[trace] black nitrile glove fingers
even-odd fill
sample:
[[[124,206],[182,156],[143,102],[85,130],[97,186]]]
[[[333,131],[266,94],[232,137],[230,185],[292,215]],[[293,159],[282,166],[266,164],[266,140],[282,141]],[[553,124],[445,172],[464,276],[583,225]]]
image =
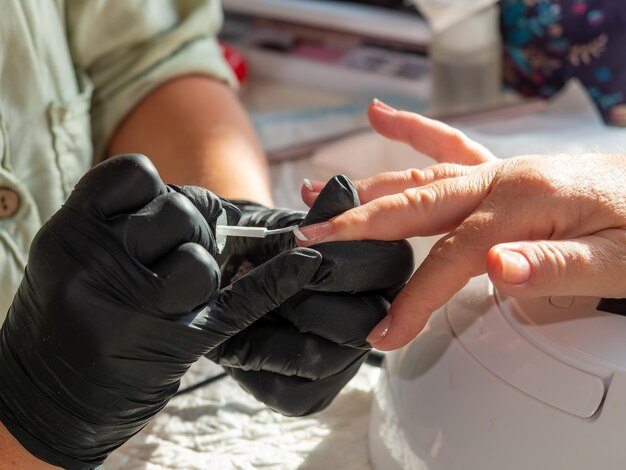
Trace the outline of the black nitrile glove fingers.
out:
[[[270,408],[284,415],[296,417],[309,415],[327,407],[347,383],[352,379],[367,356],[368,352],[362,351],[360,357],[350,364],[345,364],[342,372],[317,381],[310,380],[295,376],[288,377],[264,371],[245,371],[234,368],[224,368],[228,373],[247,391]]]
[[[365,340],[370,331],[385,317],[388,311],[388,304],[381,296],[371,293],[354,295],[338,293],[316,293],[308,291],[303,291],[286,302],[276,311],[277,315],[293,324],[300,333],[309,333],[325,339],[335,344],[361,349],[371,349],[371,345]]]
[[[167,187],[161,180],[155,167],[147,157],[137,154],[129,154],[111,158],[99,164],[83,176],[68,199],[65,205],[88,210],[104,219],[120,214],[134,212],[147,204],[156,197],[167,192]]]
[[[114,223],[124,235],[128,250],[137,260],[146,266],[150,266],[159,259],[176,247],[187,242],[197,243],[206,250],[216,252],[216,242],[207,222],[190,200],[181,194],[174,192],[170,192],[157,197],[135,213],[116,217]]]
[[[192,326],[205,332],[206,353],[241,331],[297,293],[313,278],[321,262],[321,256],[316,250],[297,248],[281,254],[261,265],[229,286],[223,289],[209,301],[206,307],[199,312],[181,318],[180,322],[187,322]]]
[[[178,387],[181,377],[199,357],[310,282],[320,263],[320,255],[312,250],[300,250],[277,259],[275,269],[261,268],[258,279],[253,278],[223,294],[208,309],[205,304],[219,286],[219,270],[209,251],[214,249],[212,226],[222,202],[208,191],[187,188],[177,191],[163,184],[147,157],[132,155],[110,159],[94,168],[83,177],[66,203],[41,229],[33,241],[24,277],[0,333],[0,420],[31,454],[65,468],[91,468],[102,463],[108,454],[145,426],[151,417],[164,407]],[[284,284],[276,280],[283,270],[291,276]],[[203,319],[199,325],[190,325],[191,318]],[[230,297],[238,308],[226,305]],[[291,262],[284,260],[291,254],[295,259]]]
[[[388,300],[394,297],[400,287],[404,285],[413,272],[413,252],[408,242],[403,240],[394,242],[362,241],[325,243],[314,247],[322,254],[324,262],[313,284],[307,288],[318,291],[355,293],[376,290],[384,291]],[[330,179],[318,196],[302,224],[303,226],[325,221],[360,205],[358,194],[352,182],[346,176],[338,175]]]
[[[171,190],[183,195],[192,202],[192,203],[209,224],[213,231],[215,222],[223,209],[226,212],[228,225],[236,225],[241,217],[241,213],[237,207],[228,201],[218,197],[209,191],[203,188],[194,186],[189,186],[167,185]]]
[[[352,182],[345,175],[337,175],[329,180],[316,199],[301,225],[304,226],[326,221],[348,210],[360,205],[358,193]]]
[[[88,172],[77,184],[65,205],[90,210],[102,219],[108,219],[123,214],[136,213],[147,205],[154,204],[142,212],[149,218],[151,210],[160,203],[153,200],[159,196],[170,195],[159,204],[180,198],[176,204],[179,206],[191,203],[206,222],[205,226],[211,228],[210,233],[214,235],[216,220],[224,208],[228,216],[228,224],[236,224],[240,214],[236,207],[203,188],[192,186],[165,185],[161,180],[156,169],[150,159],[140,154],[130,154],[113,157],[98,165]],[[166,228],[163,224],[153,223],[151,230],[155,231]],[[215,244],[212,242],[200,243],[208,249]],[[146,223],[145,228],[151,229]],[[205,239],[209,237],[202,234]],[[181,194],[184,198],[177,195]]]
[[[248,371],[265,371],[287,376],[296,376],[312,380],[319,380],[340,373],[346,366],[362,356],[363,350],[347,347],[332,342],[313,334],[300,333],[294,326],[285,322],[281,325],[262,319],[250,327],[241,335],[236,335],[207,357],[225,367],[232,367]]]
[[[373,241],[337,242],[324,243],[313,247],[322,254],[323,262],[314,280],[306,289],[317,291],[356,293],[378,290],[382,290],[406,283],[413,271],[413,254],[409,243],[403,240],[390,242]]]
[[[207,302],[219,288],[220,279],[219,274],[219,268],[214,258],[201,246],[195,243],[184,243],[171,251],[151,267],[152,271],[158,275],[163,281],[163,286],[154,292],[153,302],[157,311],[168,316],[179,316],[190,311]]]
[[[227,341],[209,357],[227,367],[229,374],[259,400],[276,410],[289,416],[299,416],[318,411],[328,405],[346,383],[355,375],[371,347],[366,341],[367,334],[387,314],[388,306],[383,297],[390,299],[412,274],[413,254],[407,242],[356,241],[321,244],[314,247],[322,256],[322,263],[311,282],[301,291],[259,322]],[[329,181],[304,219],[299,212],[266,208],[252,204],[240,204],[242,211],[241,225],[273,228],[289,226],[299,222],[305,225],[324,221],[359,205],[358,194],[347,177],[337,176]],[[226,249],[231,255],[222,271],[231,276],[248,263],[254,264],[265,261],[294,245],[293,234],[268,238],[263,241],[236,239]]]

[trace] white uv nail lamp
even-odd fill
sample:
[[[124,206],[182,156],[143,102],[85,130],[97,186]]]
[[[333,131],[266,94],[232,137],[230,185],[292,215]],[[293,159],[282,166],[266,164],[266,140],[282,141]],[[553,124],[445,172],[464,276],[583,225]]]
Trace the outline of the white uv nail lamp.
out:
[[[486,275],[474,279],[445,306],[434,314],[426,329],[404,349],[388,354],[375,395],[370,426],[370,457],[376,470],[408,469],[413,470],[626,469],[626,316],[597,310],[598,299],[587,297],[557,297],[537,299],[513,299],[495,291]]]

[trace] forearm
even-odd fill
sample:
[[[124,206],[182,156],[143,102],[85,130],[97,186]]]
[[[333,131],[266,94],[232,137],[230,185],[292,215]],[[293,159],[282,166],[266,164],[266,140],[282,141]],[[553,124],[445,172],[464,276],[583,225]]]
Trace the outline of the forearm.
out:
[[[46,463],[38,459],[31,454],[15,439],[0,421],[0,470],[46,470],[60,468]]]
[[[272,204],[267,163],[256,135],[236,95],[227,85],[205,76],[185,76],[166,83],[149,94],[123,121],[110,140],[107,155],[135,152],[149,155],[164,181],[177,184],[191,184],[205,187],[219,195],[228,198],[246,199],[268,205]]]

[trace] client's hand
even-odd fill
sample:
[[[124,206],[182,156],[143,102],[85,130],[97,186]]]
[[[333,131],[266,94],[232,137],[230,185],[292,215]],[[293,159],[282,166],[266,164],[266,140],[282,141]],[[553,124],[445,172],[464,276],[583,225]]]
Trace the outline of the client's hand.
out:
[[[66,468],[91,468],[100,465],[107,455],[144,427],[177,390],[181,378],[191,364],[263,316],[311,282],[320,265],[321,257],[316,251],[295,249],[278,256],[219,293],[220,276],[215,256],[214,223],[225,205],[209,191],[192,187],[169,187],[163,184],[147,157],[132,155],[111,159],[94,168],[82,178],[64,206],[41,228],[32,245],[25,274],[0,334],[0,420],[25,449],[42,460]]]
[[[322,256],[322,264],[313,281],[274,311],[212,351],[208,357],[225,367],[229,374],[258,399],[279,412],[289,415],[305,415],[325,408],[358,370],[372,347],[365,340],[366,335],[387,313],[388,303],[405,283],[413,269],[412,251],[406,241],[389,242],[358,242],[325,244],[314,247]],[[359,204],[357,195],[350,181],[344,177],[334,177],[319,196],[308,214],[291,210],[271,209],[248,203],[240,203],[242,212],[241,225],[276,228],[299,224],[305,225],[325,220]],[[293,234],[271,236],[264,240],[231,237],[227,243],[222,272],[234,272],[242,266],[263,263],[295,246]]]
[[[421,170],[382,175],[357,183],[364,205],[340,215],[327,223],[303,228],[302,233],[309,239],[301,245],[340,240],[378,239],[383,240],[448,233],[436,245],[392,305],[389,316],[374,329],[367,339],[378,348],[388,350],[403,346],[421,331],[432,312],[443,305],[474,276],[487,272],[498,289],[515,296],[582,295],[626,298],[626,155],[530,156],[501,161],[457,131],[441,123],[406,112],[396,112],[375,104],[370,108],[370,119],[377,130],[389,137],[409,143],[440,161],[470,164],[445,163]],[[306,200],[313,201],[322,184],[315,183],[313,192],[303,188]]]

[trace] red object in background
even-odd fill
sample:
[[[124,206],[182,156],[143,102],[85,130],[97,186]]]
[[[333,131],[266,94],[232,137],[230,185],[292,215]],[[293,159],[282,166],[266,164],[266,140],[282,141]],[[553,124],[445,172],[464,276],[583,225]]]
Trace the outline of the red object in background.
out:
[[[221,49],[224,57],[229,64],[232,69],[237,77],[240,83],[244,82],[247,76],[247,66],[245,61],[243,57],[240,52],[224,43],[220,42]]]

